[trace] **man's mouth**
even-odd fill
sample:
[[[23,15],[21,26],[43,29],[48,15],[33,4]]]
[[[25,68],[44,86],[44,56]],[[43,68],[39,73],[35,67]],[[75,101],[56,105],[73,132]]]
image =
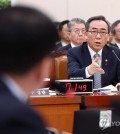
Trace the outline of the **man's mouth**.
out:
[[[102,43],[99,42],[95,42],[96,45],[100,45]]]

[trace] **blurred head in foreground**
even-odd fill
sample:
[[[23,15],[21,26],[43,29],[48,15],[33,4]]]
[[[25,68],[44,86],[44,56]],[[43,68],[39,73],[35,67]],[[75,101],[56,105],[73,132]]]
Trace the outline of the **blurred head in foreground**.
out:
[[[49,54],[53,49],[55,44],[58,39],[57,31],[55,26],[51,19],[41,12],[31,8],[25,7],[13,7],[0,10],[0,105],[3,109],[0,109],[0,129],[1,133],[7,134],[10,132],[13,134],[48,134],[43,121],[40,116],[39,116],[25,103],[30,92],[32,90],[43,87],[47,83],[43,82],[44,77],[49,77],[50,65],[50,59]]]
[[[19,79],[24,78],[28,76],[27,81],[30,87],[34,89],[41,85],[41,81],[42,79],[47,76],[49,63],[49,58],[45,58],[49,55],[49,52],[54,48],[55,42],[56,42],[58,38],[56,29],[53,22],[45,15],[41,12],[27,7],[13,7],[11,8],[7,8],[0,11],[0,71],[1,75],[4,74],[10,75],[13,79],[20,81]],[[22,88],[24,89],[24,83]],[[29,82],[32,81],[31,83]]]

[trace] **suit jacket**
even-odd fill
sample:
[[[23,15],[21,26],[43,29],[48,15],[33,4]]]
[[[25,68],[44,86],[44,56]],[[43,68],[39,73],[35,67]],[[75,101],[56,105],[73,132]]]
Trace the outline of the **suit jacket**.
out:
[[[112,46],[118,48],[117,44],[109,43],[111,47]]]
[[[86,78],[85,72],[85,68],[92,63],[92,61],[89,50],[88,49],[87,43],[83,43],[82,45],[71,49],[68,52],[68,78],[73,77],[81,77]],[[105,72],[105,74],[102,74],[101,80],[102,82],[102,87],[106,86],[110,84],[114,84],[114,82],[120,82],[120,63],[118,59],[117,59],[115,55],[112,51],[112,48],[115,51],[116,55],[120,58],[120,50],[118,48],[112,47],[113,48],[106,46],[108,45],[105,45],[102,52],[102,60],[101,65]],[[89,78],[94,80],[94,77],[92,76]]]
[[[72,49],[71,44],[69,44],[65,46],[58,49],[57,52],[61,52],[62,53],[67,54],[67,52],[71,47]]]
[[[62,46],[62,45],[61,41],[60,41],[56,43],[55,50],[57,50],[61,48]]]
[[[40,116],[37,115],[28,105],[21,102],[15,97],[12,94],[8,89],[4,83],[0,80],[0,133],[3,134],[37,134],[48,134],[47,130],[45,129],[45,125],[43,121]]]

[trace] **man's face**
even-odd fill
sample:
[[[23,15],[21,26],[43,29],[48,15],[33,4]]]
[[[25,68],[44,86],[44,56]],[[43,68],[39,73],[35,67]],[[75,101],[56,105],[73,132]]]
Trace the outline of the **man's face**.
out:
[[[120,41],[120,22],[115,28],[115,35],[114,36],[115,40]]]
[[[69,36],[68,31],[67,24],[64,24],[61,32],[60,31],[60,36],[63,41],[69,42],[70,40],[69,41]]]
[[[108,30],[108,26],[107,26],[106,22],[105,22],[101,20],[95,20],[91,22],[89,26],[89,28],[86,34],[87,36],[87,41],[91,49],[92,49],[96,52],[100,51],[105,45],[105,43],[106,45],[109,38]]]
[[[70,40],[74,45],[78,45],[82,44],[85,40],[85,25],[82,23],[78,24],[76,24],[72,26],[70,34]]]

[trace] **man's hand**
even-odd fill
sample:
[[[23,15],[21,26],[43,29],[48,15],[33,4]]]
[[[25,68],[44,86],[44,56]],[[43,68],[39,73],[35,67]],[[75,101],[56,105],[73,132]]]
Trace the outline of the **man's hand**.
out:
[[[101,73],[99,74],[104,74],[105,72],[100,66],[98,63],[99,59],[99,57],[97,57],[93,60],[92,64],[90,64],[87,68],[89,74],[92,75],[96,72]]]
[[[118,83],[117,83],[115,87],[116,87],[119,92],[120,90],[120,82]]]

